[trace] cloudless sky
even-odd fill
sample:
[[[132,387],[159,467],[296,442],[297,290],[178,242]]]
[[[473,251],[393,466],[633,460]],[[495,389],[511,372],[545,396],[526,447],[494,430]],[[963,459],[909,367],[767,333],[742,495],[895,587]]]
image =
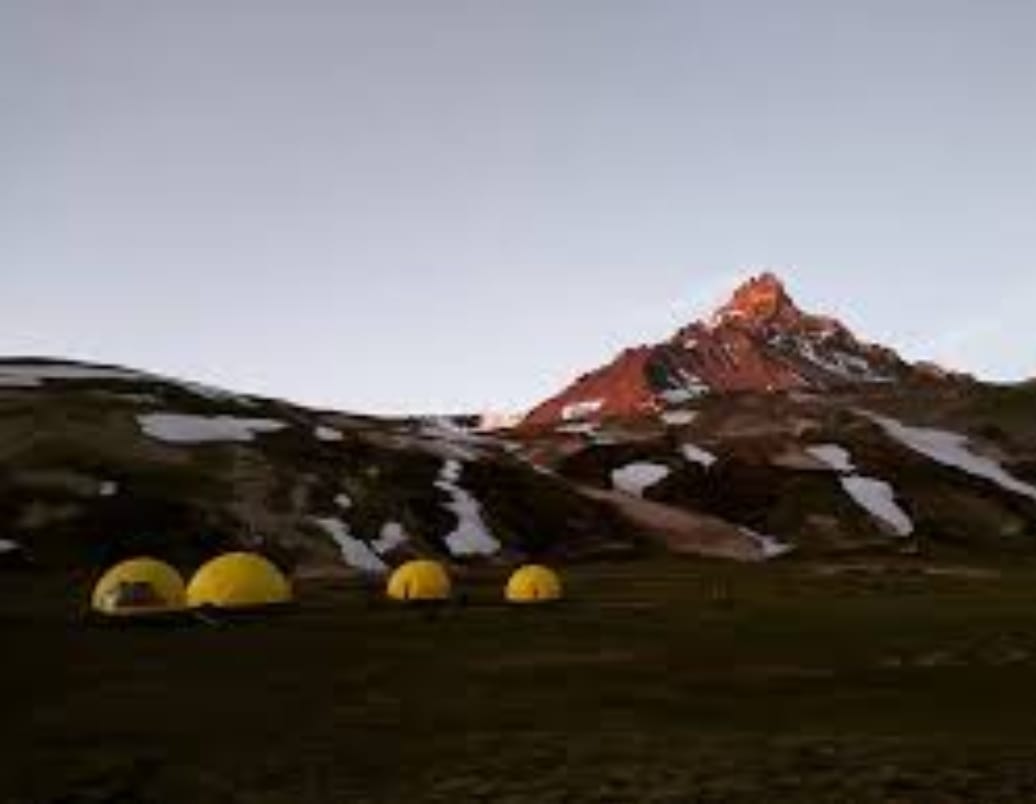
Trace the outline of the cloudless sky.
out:
[[[524,409],[628,344],[658,339],[710,307],[753,271],[769,267],[782,274],[801,306],[840,316],[863,337],[999,380],[1036,376],[1036,4],[1019,0],[369,0],[0,0],[0,353],[69,356],[115,362],[315,404],[374,412]]]

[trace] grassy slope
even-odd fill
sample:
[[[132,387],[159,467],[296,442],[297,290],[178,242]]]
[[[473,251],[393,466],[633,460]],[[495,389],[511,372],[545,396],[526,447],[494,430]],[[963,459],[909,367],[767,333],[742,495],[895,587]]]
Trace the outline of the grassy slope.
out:
[[[368,602],[359,589],[340,586],[305,588],[299,609],[274,617],[217,628],[87,628],[72,617],[81,588],[55,577],[8,573],[0,587],[7,658],[0,666],[4,706],[0,801],[167,802],[490,801],[1017,801],[1036,797],[1036,768],[1031,761],[1036,712],[1029,704],[1036,661],[1034,569],[1007,568],[999,578],[932,577],[909,571],[821,575],[817,567],[794,562],[763,568],[664,560],[571,568],[569,602],[554,609],[514,611],[495,606],[496,577],[468,584],[473,604],[430,620],[420,613]]]

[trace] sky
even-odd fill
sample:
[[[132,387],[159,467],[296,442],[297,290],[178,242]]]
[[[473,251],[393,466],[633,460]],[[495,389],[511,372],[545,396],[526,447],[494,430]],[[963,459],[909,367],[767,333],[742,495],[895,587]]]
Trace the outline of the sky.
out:
[[[722,300],[743,278],[766,268],[779,273],[802,308],[838,315],[862,337],[892,345],[910,359],[931,358],[993,380],[1036,376],[1036,4],[1022,0],[417,0],[0,0],[0,354],[61,356],[112,362],[321,406],[377,413],[523,410],[628,345],[660,339]]]

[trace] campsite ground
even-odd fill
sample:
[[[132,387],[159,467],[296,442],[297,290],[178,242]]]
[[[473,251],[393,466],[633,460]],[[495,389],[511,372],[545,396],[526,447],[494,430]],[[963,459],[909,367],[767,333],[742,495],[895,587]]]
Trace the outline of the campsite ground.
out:
[[[468,582],[469,602],[437,615],[386,605],[341,582],[312,582],[296,608],[271,617],[216,625],[89,627],[76,619],[83,585],[27,572],[6,573],[0,586],[0,622],[5,650],[0,672],[6,707],[0,726],[0,802],[198,802],[311,804],[342,801],[502,802],[1015,801],[1036,799],[1036,567],[949,568],[915,564],[824,565],[791,561],[765,567],[661,559],[571,569],[567,579],[571,599],[553,608],[516,610],[496,605],[496,578]]]

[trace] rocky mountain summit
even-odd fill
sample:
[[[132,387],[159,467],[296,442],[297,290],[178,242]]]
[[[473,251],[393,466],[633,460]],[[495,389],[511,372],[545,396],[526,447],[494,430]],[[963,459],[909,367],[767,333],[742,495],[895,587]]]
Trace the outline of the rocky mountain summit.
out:
[[[555,396],[534,407],[523,420],[529,429],[558,422],[637,416],[712,393],[806,390],[819,391],[886,384],[915,384],[961,381],[965,378],[929,364],[909,364],[892,349],[860,341],[845,325],[833,318],[803,312],[791,298],[782,282],[769,272],[748,281],[736,290],[730,300],[706,319],[686,325],[665,342],[627,349],[610,363],[585,374]]]

